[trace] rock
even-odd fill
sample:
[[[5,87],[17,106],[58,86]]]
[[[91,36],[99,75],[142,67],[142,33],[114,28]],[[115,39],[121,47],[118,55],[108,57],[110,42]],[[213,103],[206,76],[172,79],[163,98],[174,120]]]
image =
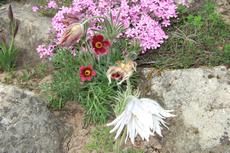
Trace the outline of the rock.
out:
[[[17,36],[15,42],[16,46],[20,49],[20,59],[19,63],[26,64],[34,64],[39,62],[39,57],[36,51],[37,46],[43,42],[47,42],[49,37],[48,34],[51,27],[51,19],[46,17],[41,16],[37,13],[32,12],[32,5],[27,3],[28,4],[11,3],[14,15],[16,19],[20,20],[20,24]],[[9,20],[7,14],[9,4],[0,7],[0,30],[2,26],[5,29],[7,29],[9,24]]]
[[[142,88],[145,94],[159,101],[161,101],[163,106],[168,109],[174,109],[177,116],[169,121],[169,130],[164,130],[164,137],[161,139],[163,144],[162,149],[163,153],[169,152],[174,153],[228,153],[230,152],[230,69],[223,66],[213,68],[203,68],[180,70],[171,70],[160,72],[153,69],[144,69],[143,73],[145,77],[145,84]]]
[[[64,139],[71,133],[71,129],[60,121],[55,118],[49,111],[44,101],[30,92],[22,90],[12,86],[7,86],[0,83],[0,153],[63,153],[63,147]]]

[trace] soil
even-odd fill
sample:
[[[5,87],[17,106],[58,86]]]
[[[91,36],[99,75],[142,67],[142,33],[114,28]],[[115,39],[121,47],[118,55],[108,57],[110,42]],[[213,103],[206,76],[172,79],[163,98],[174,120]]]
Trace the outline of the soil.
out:
[[[72,136],[67,139],[64,143],[64,152],[67,153],[80,153],[83,151],[86,144],[89,140],[90,136],[91,133],[94,128],[94,126],[89,126],[85,128],[84,125],[84,111],[82,107],[76,102],[68,102],[61,111],[54,111],[55,116],[56,116],[64,122],[72,127],[73,130],[72,135]]]
[[[84,109],[76,102],[68,102],[64,107],[62,110],[55,111],[53,112],[56,117],[61,120],[66,124],[72,127],[73,131],[71,137],[68,138],[64,143],[64,153],[81,153],[85,150],[85,146],[90,139],[91,134],[95,128],[95,126],[91,125],[87,127],[84,127]],[[133,145],[128,141],[123,147],[131,149],[142,149],[147,153],[167,153],[162,150],[162,142],[163,144],[162,138],[156,136],[150,138],[149,142],[143,141],[142,141],[140,137],[137,138],[135,146]],[[95,153],[94,151],[90,153]]]

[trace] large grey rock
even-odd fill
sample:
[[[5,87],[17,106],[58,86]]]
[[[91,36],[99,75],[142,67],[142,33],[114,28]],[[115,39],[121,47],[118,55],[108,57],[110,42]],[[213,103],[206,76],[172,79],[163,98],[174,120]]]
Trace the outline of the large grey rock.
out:
[[[32,12],[32,5],[30,4],[26,4],[12,3],[12,8],[16,19],[20,20],[20,24],[17,36],[16,37],[16,41],[15,43],[18,48],[20,48],[21,57],[20,59],[20,63],[27,64],[33,64],[39,62],[39,57],[36,51],[37,46],[43,42],[47,42],[49,37],[48,33],[51,27],[51,19],[46,17],[41,16],[37,13]],[[9,20],[7,14],[8,8],[8,4],[0,7],[0,30],[2,26],[5,29],[9,28],[8,27]]]
[[[45,103],[41,99],[30,92],[22,90],[12,86],[8,86],[0,84],[0,153],[63,153],[63,146],[64,138],[66,138],[70,132],[70,128],[66,126],[56,119],[52,115],[47,108]]]
[[[145,93],[155,99],[158,99],[167,108],[175,110],[176,117],[170,121],[170,129],[164,134],[163,143],[164,152],[177,153],[230,153],[230,70],[223,66],[212,68],[202,68],[182,70],[175,70],[160,72],[158,72],[152,69],[147,69],[143,70],[144,76],[146,77],[145,84],[142,88]]]

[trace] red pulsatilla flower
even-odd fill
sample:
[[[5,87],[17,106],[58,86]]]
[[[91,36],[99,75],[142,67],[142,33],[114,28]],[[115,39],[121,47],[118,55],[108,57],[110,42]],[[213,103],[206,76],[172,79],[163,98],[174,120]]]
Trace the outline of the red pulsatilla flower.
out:
[[[91,81],[92,77],[95,76],[96,76],[96,71],[94,71],[92,65],[87,65],[89,66],[81,66],[80,69],[80,75],[81,81]]]
[[[108,53],[108,49],[111,45],[110,41],[106,40],[104,40],[104,36],[99,34],[100,35],[96,35],[93,37],[92,44],[94,51],[96,54],[97,55],[104,55]]]

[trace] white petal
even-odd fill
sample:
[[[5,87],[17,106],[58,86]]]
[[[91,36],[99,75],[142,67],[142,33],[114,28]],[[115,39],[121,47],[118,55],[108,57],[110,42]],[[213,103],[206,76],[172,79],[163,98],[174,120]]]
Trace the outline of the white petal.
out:
[[[161,107],[157,102],[151,99],[147,98],[142,98],[139,100],[141,100],[146,109],[152,112],[153,114],[158,115],[162,115],[164,117],[174,117],[175,115],[169,113],[174,111],[170,110],[166,110]]]
[[[129,121],[129,126],[130,128],[128,132],[129,132],[129,137],[132,143],[134,144],[135,140],[135,130],[136,132],[135,125],[135,121],[133,117],[132,118],[130,122]]]
[[[155,132],[160,136],[162,136],[161,132],[162,128],[161,126],[163,126],[167,127],[165,122],[164,119],[168,117],[173,117],[174,115],[170,113],[173,111],[163,109],[157,102],[148,98],[144,98],[138,99],[139,98],[133,96],[129,96],[127,100],[129,102],[128,103],[124,111],[112,122],[106,125],[108,126],[115,125],[115,127],[109,132],[113,132],[117,130],[117,132],[115,138],[116,139],[119,137],[126,125],[127,130],[125,142],[130,138],[131,141],[134,145],[135,139],[135,137],[139,134],[142,139],[148,141],[150,136],[153,136]]]
[[[107,124],[107,126],[111,126],[117,124],[121,119],[122,121],[123,116],[124,118],[125,112],[121,112],[123,113],[119,115],[116,119],[111,122]]]
[[[117,139],[121,133],[125,125],[127,125],[130,120],[131,116],[131,114],[129,114],[126,116],[125,117],[118,130],[116,134],[115,139]]]

